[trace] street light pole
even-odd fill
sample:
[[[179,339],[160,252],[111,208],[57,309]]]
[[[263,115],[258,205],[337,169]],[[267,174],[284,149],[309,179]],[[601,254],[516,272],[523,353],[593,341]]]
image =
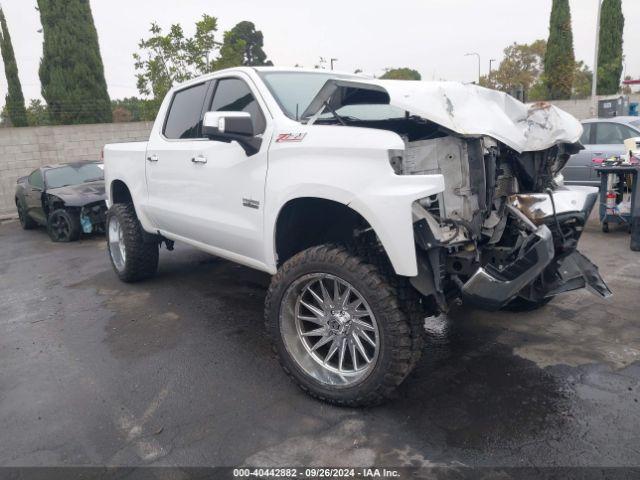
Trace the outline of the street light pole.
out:
[[[481,57],[479,53],[473,52],[472,53],[468,53],[464,55],[467,56],[476,56],[478,60],[478,84],[480,83],[481,71]]]
[[[593,72],[592,91],[592,100],[593,116],[597,116],[598,107],[597,102],[597,92],[598,74],[599,52],[600,22],[601,24],[601,13],[603,0],[597,0],[598,4],[597,16],[596,33],[595,49],[594,62]]]
[[[339,60],[336,58],[331,58],[330,61],[330,68],[332,72],[334,69],[334,62],[336,62]]]
[[[490,59],[489,64],[489,76],[491,75],[492,69],[492,63],[498,61],[495,59]]]

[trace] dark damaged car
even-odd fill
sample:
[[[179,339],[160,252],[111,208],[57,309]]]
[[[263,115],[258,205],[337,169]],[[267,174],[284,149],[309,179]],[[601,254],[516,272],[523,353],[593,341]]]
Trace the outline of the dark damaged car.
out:
[[[79,239],[82,233],[104,233],[105,214],[106,210],[103,165],[99,162],[78,162],[40,167],[27,176],[18,179],[16,188],[15,201],[21,225],[25,230],[45,226],[53,242],[71,242]]]

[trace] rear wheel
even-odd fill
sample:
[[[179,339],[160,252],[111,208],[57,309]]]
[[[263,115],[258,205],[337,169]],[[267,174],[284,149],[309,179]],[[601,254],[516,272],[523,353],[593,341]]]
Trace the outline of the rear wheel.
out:
[[[24,230],[28,230],[33,229],[37,227],[37,222],[30,217],[18,199],[16,197],[16,206],[19,219],[21,225]]]
[[[400,307],[395,290],[387,279],[374,267],[341,247],[328,245],[311,248],[300,253],[286,262],[273,279],[266,299],[265,312],[266,324],[282,367],[304,391],[321,400],[340,405],[363,406],[378,404],[389,398],[397,387],[407,376],[414,365],[416,342],[412,342],[410,321]]]
[[[108,254],[114,270],[120,279],[125,282],[133,282],[143,280],[154,276],[157,271],[159,252],[159,244],[154,241],[145,241],[145,236],[132,204],[115,204],[108,210],[106,228],[107,232]]]
[[[79,240],[81,230],[79,216],[77,213],[66,211],[68,210],[60,209],[54,211],[48,218],[47,228],[50,237],[53,242],[69,242]]]

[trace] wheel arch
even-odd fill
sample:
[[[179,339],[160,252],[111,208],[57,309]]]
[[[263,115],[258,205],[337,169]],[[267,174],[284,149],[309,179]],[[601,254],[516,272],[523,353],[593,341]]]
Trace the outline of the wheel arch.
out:
[[[133,198],[130,190],[125,182],[119,179],[114,179],[109,186],[108,197],[111,204],[124,203],[133,203]]]
[[[373,232],[381,243],[383,252],[393,266],[393,261],[388,255],[388,251],[369,218],[347,203],[336,199],[314,196],[302,196],[290,199],[282,205],[277,214],[272,235],[273,247],[273,255],[277,268],[296,254],[308,248],[326,243],[347,244],[351,243],[355,240],[358,233]]]

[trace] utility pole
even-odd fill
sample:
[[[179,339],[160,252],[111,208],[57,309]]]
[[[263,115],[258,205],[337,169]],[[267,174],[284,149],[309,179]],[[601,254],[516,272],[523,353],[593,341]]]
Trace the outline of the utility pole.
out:
[[[336,62],[339,60],[336,58],[331,58],[330,61],[330,68],[332,72],[334,69],[334,62]]]
[[[592,94],[592,102],[593,116],[597,116],[598,112],[597,93],[598,72],[599,54],[599,44],[600,30],[601,16],[602,6],[603,0],[597,0],[598,4],[597,15],[596,34],[595,47],[594,64],[593,71]]]
[[[472,53],[468,53],[464,55],[467,56],[476,56],[478,60],[478,81],[477,83],[479,86],[481,74],[481,57],[479,53],[473,52]]]

